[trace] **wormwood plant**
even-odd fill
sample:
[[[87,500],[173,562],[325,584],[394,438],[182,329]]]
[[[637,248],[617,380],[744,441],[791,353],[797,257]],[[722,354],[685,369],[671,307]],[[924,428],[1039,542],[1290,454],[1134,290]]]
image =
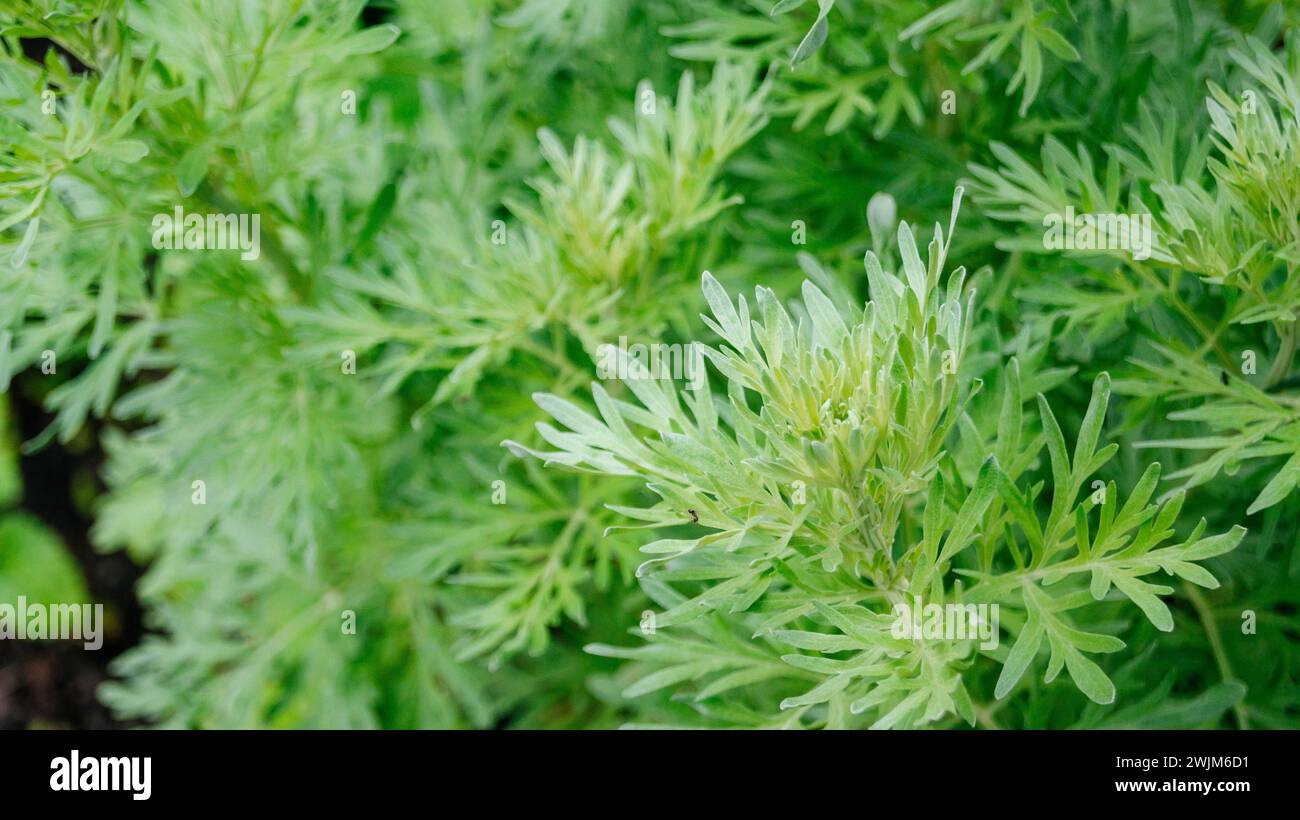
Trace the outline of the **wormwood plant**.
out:
[[[0,383],[24,419],[45,411],[46,431],[1,452],[68,447],[103,462],[75,487],[95,544],[139,561],[149,637],[115,661],[99,697],[118,717],[164,726],[450,727],[771,726],[1300,726],[1300,434],[1296,347],[1300,62],[1294,5],[1270,2],[737,0],[12,0],[0,8]],[[87,593],[48,532],[16,509],[20,491],[0,475],[0,590]],[[1070,211],[1150,218],[1150,254],[1129,247],[1059,250],[1044,240],[1045,221]],[[259,220],[258,250],[211,245],[155,225],[175,213]],[[972,613],[973,635],[897,634],[904,608]],[[681,345],[691,377],[672,383],[633,352],[648,344]],[[951,218],[919,249],[913,227],[951,207]]]
[[[601,538],[606,509],[627,491],[617,483],[569,482],[495,468],[496,443],[532,425],[522,383],[563,392],[581,383],[597,346],[612,335],[660,331],[674,314],[671,277],[715,258],[703,227],[737,201],[716,182],[722,163],[763,126],[765,87],[753,66],[718,66],[700,89],[689,71],[675,71],[676,99],[641,85],[635,122],[612,120],[600,138],[577,137],[570,148],[545,127],[526,137],[547,167],[531,177],[536,201],[496,188],[483,167],[522,150],[510,130],[452,128],[479,107],[527,104],[487,76],[513,53],[482,32],[470,49],[480,54],[447,80],[396,77],[393,88],[370,86],[371,111],[347,109],[383,67],[363,59],[394,42],[395,25],[355,29],[363,3],[195,4],[152,7],[112,3],[69,18],[30,8],[10,35],[40,34],[59,42],[95,71],[79,78],[52,52],[45,66],[17,60],[5,65],[14,95],[56,87],[56,106],[42,92],[15,107],[11,225],[24,225],[13,254],[6,372],[18,371],[51,349],[92,363],[47,394],[61,441],[77,433],[90,413],[105,415],[121,381],[148,370],[111,412],[141,429],[106,431],[108,499],[100,506],[95,535],[101,544],[127,547],[153,565],[142,590],[160,634],[121,660],[104,696],[120,713],[184,725],[489,725],[506,709],[521,723],[603,719],[581,689],[585,659],[571,641],[528,672],[500,666],[521,650],[540,656],[562,620],[584,624],[594,591],[616,608],[633,566],[618,570],[617,546]],[[192,211],[249,209],[263,217],[262,259],[250,266],[233,253],[153,253],[139,227],[178,204]],[[421,26],[427,5],[405,9],[414,55],[442,54],[446,21]],[[212,88],[204,54],[238,54]],[[414,124],[390,113],[397,104],[423,111]],[[101,116],[113,126],[77,135],[78,126]],[[484,202],[506,201],[511,224]],[[106,251],[111,267],[83,266]],[[41,278],[62,267],[88,272]]]
[[[1300,101],[1300,52],[1293,39],[1279,58],[1254,40],[1228,52],[1247,82],[1235,96],[1212,82],[1205,102],[1213,129],[1188,147],[1180,169],[1175,134],[1145,110],[1140,128],[1129,129],[1130,146],[1109,146],[1104,184],[1097,176],[1092,159],[1081,145],[1076,155],[1051,137],[1044,143],[1041,173],[1004,146],[993,146],[1004,166],[998,171],[976,165],[986,200],[997,205],[999,218],[1019,219],[1077,202],[1096,212],[1116,212],[1129,203],[1151,208],[1160,242],[1149,261],[1129,260],[1099,284],[1119,301],[1087,288],[1037,294],[1060,305],[1073,324],[1086,320],[1098,331],[1117,316],[1114,310],[1127,300],[1158,295],[1177,309],[1198,338],[1194,345],[1157,346],[1158,359],[1142,362],[1150,376],[1128,386],[1131,391],[1194,400],[1197,406],[1171,414],[1170,419],[1205,423],[1214,435],[1145,441],[1140,447],[1166,446],[1208,452],[1208,457],[1175,473],[1186,488],[1202,484],[1221,470],[1260,458],[1274,462],[1272,475],[1246,509],[1248,514],[1271,507],[1289,494],[1300,480],[1300,428],[1295,423],[1292,367],[1298,339],[1295,312],[1300,299]],[[1202,278],[1222,318],[1206,321],[1192,312],[1178,292],[1178,276],[1185,272]],[[1260,385],[1226,375],[1251,375],[1259,365],[1265,367]]]
[[[1204,537],[1205,520],[1181,543],[1169,543],[1184,496],[1151,504],[1160,466],[1152,463],[1122,502],[1114,481],[1079,499],[1087,480],[1114,458],[1118,445],[1098,446],[1111,387],[1107,374],[1098,376],[1072,452],[1044,396],[1036,397],[1043,432],[1024,436],[1020,382],[1012,359],[994,445],[981,445],[983,461],[975,475],[963,475],[945,448],[976,384],[962,383],[958,365],[966,351],[974,291],[965,290],[965,269],[957,268],[941,283],[957,214],[955,202],[947,240],[938,225],[923,264],[906,221],[897,230],[903,275],[889,274],[870,250],[864,262],[873,298],[861,312],[834,303],[810,281],[803,285],[803,312],[797,325],[769,288],[756,288],[753,319],[743,295],[735,305],[707,271],[702,285],[714,319],[704,319],[726,344],[702,349],[727,384],[725,401],[704,385],[679,400],[675,390],[633,369],[628,385],[641,406],[614,400],[598,383],[592,387],[599,418],[551,394],[535,397],[567,431],[542,424],[538,430],[556,452],[537,453],[553,463],[642,478],[660,502],[625,512],[648,528],[705,530],[652,541],[641,550],[655,557],[642,566],[666,611],[655,622],[675,635],[639,648],[594,645],[590,651],[638,660],[646,669],[628,694],[686,685],[700,700],[722,697],[718,710],[750,708],[759,725],[921,726],[954,714],[974,724],[977,704],[1008,696],[1047,647],[1046,682],[1065,670],[1082,692],[1099,705],[1115,700],[1115,686],[1088,654],[1121,651],[1126,643],[1112,635],[1077,628],[1073,612],[1106,598],[1113,586],[1163,632],[1174,628],[1170,611],[1160,598],[1173,590],[1146,577],[1160,571],[1214,589],[1219,582],[1197,562],[1236,548],[1245,529]],[[911,595],[939,605],[997,604],[1016,612],[1015,640],[1010,649],[981,659],[976,638],[906,640],[891,627]],[[992,693],[969,690],[963,672],[992,658],[1003,665]],[[1018,481],[1046,444],[1051,465],[1051,483]],[[1045,521],[1032,508],[1045,490],[1052,500]],[[782,698],[793,687],[808,691]]]

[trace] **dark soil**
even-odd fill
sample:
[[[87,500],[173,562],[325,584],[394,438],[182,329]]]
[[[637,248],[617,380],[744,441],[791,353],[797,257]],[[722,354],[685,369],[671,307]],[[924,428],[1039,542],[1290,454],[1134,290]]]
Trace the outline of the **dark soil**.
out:
[[[117,629],[106,633],[102,649],[88,652],[77,642],[0,641],[0,729],[51,727],[68,728],[110,728],[128,725],[115,720],[94,696],[97,686],[108,677],[107,667],[114,657],[139,642],[144,633],[141,608],[134,589],[142,571],[122,552],[105,554],[95,551],[89,538],[90,512],[78,505],[74,488],[91,482],[97,496],[103,489],[98,472],[104,456],[98,446],[100,426],[93,418],[79,437],[66,446],[54,441],[38,451],[20,455],[20,469],[23,486],[22,508],[58,534],[81,568],[93,601],[113,612]],[[30,441],[39,435],[53,419],[40,404],[49,387],[47,377],[29,371],[16,379],[8,395],[19,441]]]

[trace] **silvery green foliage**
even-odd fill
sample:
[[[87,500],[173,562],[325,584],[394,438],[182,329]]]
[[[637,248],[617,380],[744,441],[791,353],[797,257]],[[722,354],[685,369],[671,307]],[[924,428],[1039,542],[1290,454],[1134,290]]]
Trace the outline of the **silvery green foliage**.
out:
[[[518,725],[603,724],[610,710],[583,690],[592,665],[572,639],[553,641],[562,624],[584,625],[633,594],[618,544],[599,536],[632,485],[545,477],[536,467],[501,468],[496,442],[524,434],[535,416],[519,384],[565,392],[582,382],[597,344],[620,333],[659,333],[673,317],[660,301],[673,290],[665,275],[712,262],[717,245],[699,241],[712,221],[740,201],[718,182],[723,163],[764,126],[766,86],[754,65],[718,65],[698,88],[690,70],[657,71],[658,82],[594,69],[576,80],[602,83],[605,113],[574,139],[502,122],[583,93],[540,71],[527,82],[499,80],[518,46],[543,54],[563,37],[567,17],[534,3],[501,20],[517,37],[503,41],[487,26],[498,10],[482,3],[403,4],[395,24],[360,25],[361,2],[186,2],[170,4],[94,3],[71,15],[37,2],[3,14],[5,36],[48,36],[91,69],[78,75],[52,50],[44,65],[13,58],[0,62],[0,82],[16,103],[3,125],[15,148],[4,154],[4,341],[0,365],[5,381],[56,348],[64,376],[45,398],[56,419],[46,438],[67,442],[94,416],[102,420],[108,494],[98,505],[94,538],[151,564],[140,590],[156,633],[119,661],[102,697],[121,714],[181,726],[488,726],[508,712]],[[231,253],[159,252],[149,246],[150,219],[178,205],[189,211],[253,212],[262,216],[262,258],[248,265]],[[617,13],[579,33],[576,44],[630,25]],[[447,59],[453,73],[407,78],[405,66]],[[556,28],[536,30],[539,13]]]
[[[1271,2],[728,0],[609,3],[596,0],[17,0],[0,9],[0,379],[9,402],[42,402],[53,423],[27,447],[98,448],[104,488],[85,483],[94,539],[149,566],[140,590],[153,634],[119,661],[100,697],[120,715],[172,726],[352,726],[879,725],[1084,726],[1296,726],[1300,687],[1295,340],[1296,7]],[[600,348],[622,336],[639,343],[710,340],[710,383],[685,395],[660,380],[590,383]],[[1001,606],[1001,647],[985,652],[967,642],[901,643],[889,634],[890,596]],[[262,258],[153,249],[150,218],[174,208],[262,215]],[[1045,252],[1041,219],[1065,208],[1152,214],[1154,254]],[[912,231],[947,208],[960,177],[971,176],[960,230]],[[503,439],[577,469],[557,469],[502,451]],[[57,375],[40,372],[46,351],[58,353]]]
[[[965,269],[957,268],[942,282],[961,189],[946,236],[937,224],[924,263],[906,221],[897,228],[901,273],[888,273],[870,250],[864,262],[873,298],[860,313],[838,305],[807,281],[797,324],[769,288],[756,288],[753,313],[742,295],[735,304],[707,271],[702,286],[713,316],[703,319],[724,343],[702,351],[727,386],[725,399],[703,385],[684,394],[627,361],[635,404],[613,398],[598,382],[591,386],[598,416],[548,393],[535,398],[565,430],[541,423],[538,430],[555,451],[537,452],[507,441],[514,451],[568,467],[640,477],[660,500],[651,507],[622,510],[642,528],[666,531],[640,549],[651,558],[639,569],[664,612],[655,615],[656,634],[639,647],[596,645],[590,651],[639,661],[645,672],[626,691],[629,697],[671,687],[736,709],[751,702],[761,725],[917,726],[956,716],[975,724],[977,704],[1008,696],[1046,649],[1048,683],[1064,669],[1087,698],[1102,705],[1115,701],[1115,685],[1088,655],[1121,651],[1126,644],[1114,635],[1077,628],[1075,611],[1106,599],[1112,588],[1135,604],[1159,631],[1173,630],[1172,614],[1161,598],[1174,590],[1148,577],[1161,572],[1212,589],[1220,583],[1198,563],[1237,546],[1245,529],[1204,537],[1204,520],[1186,540],[1170,544],[1183,497],[1151,504],[1160,466],[1152,463],[1122,502],[1115,483],[1079,498],[1089,479],[1115,456],[1118,445],[1099,446],[1111,384],[1106,373],[1098,377],[1072,453],[1044,397],[1037,397],[1043,433],[1024,438],[1019,378],[1012,360],[995,441],[974,476],[963,476],[945,449],[977,384],[962,383],[957,365],[966,353],[974,292],[965,289]],[[996,604],[1015,615],[1010,651],[977,653],[975,637],[914,640],[894,634],[895,608],[917,594],[933,604]],[[1002,663],[993,692],[971,692],[962,674],[973,665]],[[1046,443],[1051,483],[1018,481]],[[1046,521],[1032,510],[1046,489],[1052,500]],[[761,683],[756,694],[727,703],[737,688]],[[710,651],[718,632],[733,635],[722,652]],[[805,692],[780,698],[790,686]]]
[[[1002,166],[996,171],[976,164],[977,194],[995,207],[998,219],[1034,221],[1074,203],[1094,212],[1151,212],[1158,241],[1150,260],[1126,259],[1117,276],[1089,282],[1087,288],[1051,286],[1036,289],[1032,298],[1058,306],[1071,324],[1089,324],[1095,333],[1122,318],[1124,309],[1136,302],[1154,298],[1181,314],[1198,339],[1196,346],[1161,344],[1142,362],[1144,377],[1124,383],[1127,392],[1196,401],[1197,406],[1170,414],[1170,419],[1207,425],[1210,435],[1170,437],[1142,442],[1141,446],[1187,449],[1207,456],[1171,475],[1186,488],[1202,485],[1221,471],[1251,460],[1266,459],[1273,474],[1247,508],[1248,515],[1271,507],[1292,492],[1300,478],[1300,427],[1294,418],[1297,401],[1289,375],[1297,344],[1296,311],[1300,302],[1300,55],[1293,41],[1280,58],[1252,39],[1227,54],[1239,68],[1237,93],[1231,94],[1213,82],[1204,101],[1213,129],[1188,147],[1182,168],[1177,165],[1178,142],[1169,123],[1161,127],[1145,108],[1141,127],[1130,129],[1127,146],[1109,146],[1103,182],[1082,144],[1075,154],[1051,137],[1044,142],[1041,171],[1004,146],[992,146]],[[1222,320],[1200,318],[1184,303],[1177,280],[1183,272],[1202,278]],[[1264,362],[1260,383],[1251,383],[1245,359]]]
[[[1020,96],[1019,114],[1024,116],[1040,91],[1046,66],[1079,61],[1081,55],[1057,29],[1060,20],[1073,16],[1067,3],[1044,0],[954,0],[938,4],[916,0],[874,4],[857,0],[749,0],[739,3],[711,0],[691,5],[691,20],[666,30],[677,41],[672,50],[677,57],[704,60],[734,59],[741,54],[756,54],[788,64],[790,70],[778,85],[779,112],[792,117],[796,131],[817,120],[828,135],[840,132],[856,120],[870,123],[876,139],[887,135],[902,117],[918,126],[925,119],[923,94],[911,78],[922,71],[950,75],[949,89],[987,90],[986,68],[1002,61],[1016,66],[1004,85],[999,77],[997,93]]]

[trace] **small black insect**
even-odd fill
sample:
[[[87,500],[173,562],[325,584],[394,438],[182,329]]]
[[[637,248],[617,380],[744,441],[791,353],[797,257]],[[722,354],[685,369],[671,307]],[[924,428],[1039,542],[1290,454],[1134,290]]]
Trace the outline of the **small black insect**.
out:
[[[1229,385],[1229,376],[1226,370],[1221,371],[1221,380],[1222,384],[1226,386]]]
[[[691,518],[694,523],[699,524],[699,517],[697,513],[694,509],[688,509],[687,511]]]

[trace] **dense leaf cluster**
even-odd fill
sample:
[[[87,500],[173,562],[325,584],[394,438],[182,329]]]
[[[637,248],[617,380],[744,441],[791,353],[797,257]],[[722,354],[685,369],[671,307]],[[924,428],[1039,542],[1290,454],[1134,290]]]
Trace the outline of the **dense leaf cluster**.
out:
[[[638,3],[597,0],[16,0],[0,12],[0,386],[35,393],[53,421],[27,448],[81,446],[93,425],[105,455],[93,539],[149,565],[141,589],[153,634],[119,660],[100,696],[119,714],[177,727],[745,726],[834,727],[1296,726],[1300,721],[1300,330],[1300,16],[1288,3],[1112,0],[666,0]],[[59,558],[46,535],[0,512],[0,588],[84,595]],[[154,218],[184,213],[259,215],[261,253],[158,247]],[[1151,249],[1058,250],[1044,240],[1045,219],[1068,211],[1149,218]],[[898,608],[918,601],[1001,615],[994,637],[898,637]],[[686,374],[649,370],[638,349],[672,345]],[[0,505],[13,504],[5,474],[18,442],[0,444]]]

